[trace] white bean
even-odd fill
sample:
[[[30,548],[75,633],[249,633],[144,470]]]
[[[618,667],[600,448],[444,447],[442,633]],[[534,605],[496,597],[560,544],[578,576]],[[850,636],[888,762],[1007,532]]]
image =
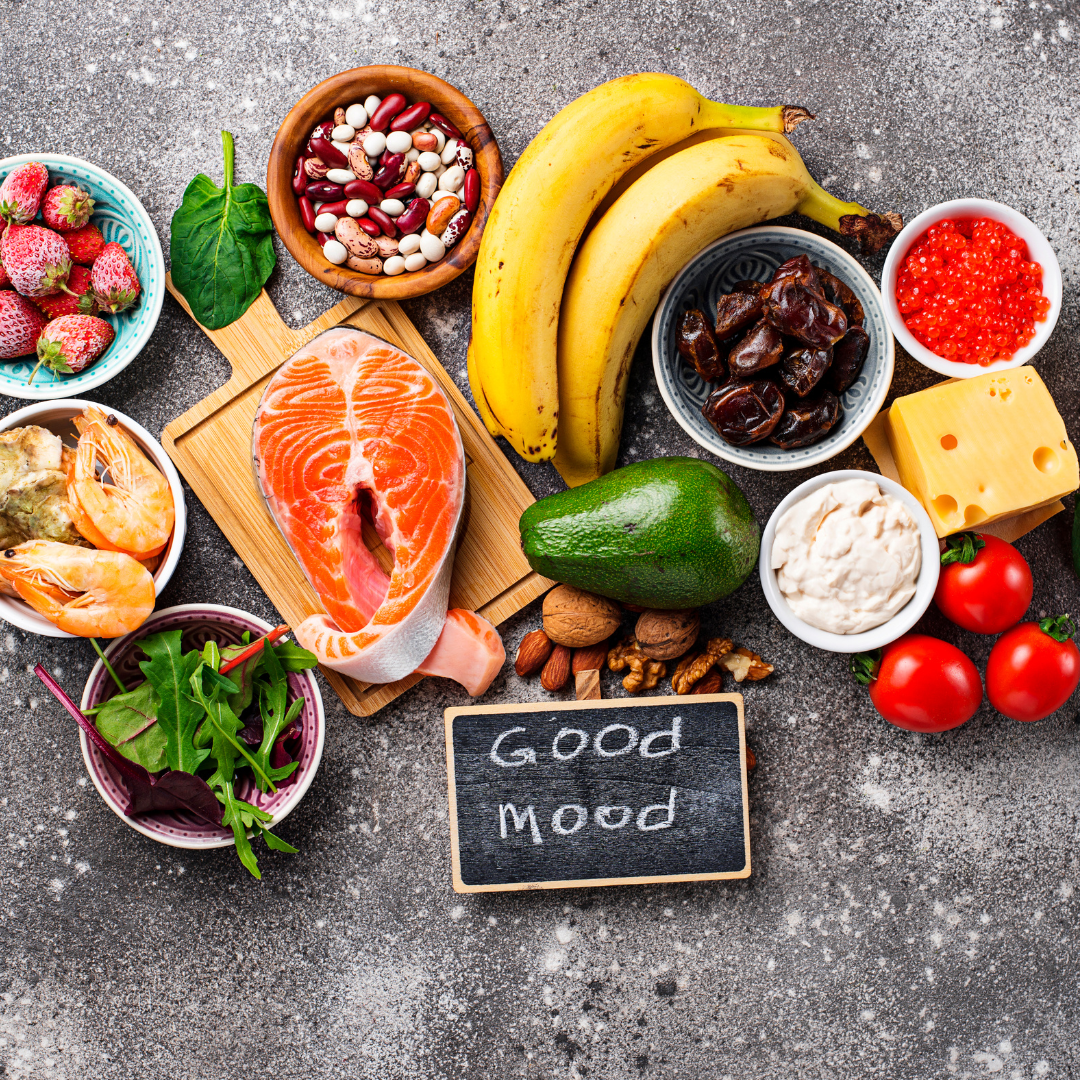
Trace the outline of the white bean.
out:
[[[430,151],[420,154],[417,160],[421,168],[425,173],[435,171],[441,166],[441,161],[438,154]]]
[[[446,134],[439,129],[432,126],[429,130],[435,137],[437,141],[436,152],[441,154],[445,146],[446,140]]]
[[[455,138],[448,139],[440,154],[440,158],[443,164],[448,165],[454,162],[458,143]]]
[[[368,115],[367,111],[362,104],[357,103],[350,106],[346,109],[345,117],[346,123],[352,126],[355,130],[359,130],[366,126],[368,121]]]
[[[409,271],[417,271],[422,269],[426,266],[428,261],[424,255],[419,250],[405,258],[405,269]]]
[[[380,104],[382,99],[376,95],[372,94],[365,99],[363,106],[369,117],[373,114]]]
[[[440,189],[445,190],[456,191],[462,187],[464,179],[464,171],[459,164],[451,167],[439,178],[438,185]]]
[[[326,180],[338,184],[344,185],[356,179],[355,173],[348,169],[328,169],[326,176]]]
[[[385,143],[386,149],[395,154],[399,153],[404,154],[412,147],[412,137],[407,131],[391,131],[386,136]]]
[[[446,249],[440,238],[432,234],[425,229],[421,234],[420,239],[420,250],[428,261],[435,262],[443,258],[445,254]]]
[[[369,208],[367,203],[361,199],[355,199],[348,201],[346,206],[346,210],[349,216],[355,218],[363,217],[367,213]]]
[[[331,140],[333,146],[335,146],[344,156],[348,157],[349,152],[351,149],[351,143],[338,140]]]
[[[440,188],[434,192],[431,201],[433,205],[445,198],[452,198],[460,202],[460,195],[457,191],[452,191]]]
[[[337,216],[331,213],[321,213],[316,216],[315,223],[316,229],[321,232],[329,233],[333,232],[339,220]]]
[[[404,213],[405,207],[403,202],[397,199],[386,199],[380,202],[380,209],[394,219]]]
[[[411,148],[405,154],[406,163],[412,163],[413,161],[417,161],[421,152],[415,148]]]
[[[369,158],[373,157],[377,158],[386,150],[386,136],[380,132],[373,132],[366,136],[363,145],[364,152]]]
[[[421,237],[417,232],[403,236],[399,242],[399,254],[407,257],[419,251],[421,246]]]
[[[416,183],[416,189],[417,193],[421,198],[430,199],[432,193],[436,190],[438,181],[433,172],[424,172],[418,179]]]
[[[348,252],[344,245],[335,239],[327,241],[323,248],[323,253],[327,260],[336,265],[343,264],[348,257]]]
[[[333,140],[350,144],[356,133],[353,126],[347,123],[334,127],[331,134]]]
[[[386,275],[391,276],[395,276],[401,274],[406,268],[406,259],[398,255],[389,257],[383,264],[383,270]]]

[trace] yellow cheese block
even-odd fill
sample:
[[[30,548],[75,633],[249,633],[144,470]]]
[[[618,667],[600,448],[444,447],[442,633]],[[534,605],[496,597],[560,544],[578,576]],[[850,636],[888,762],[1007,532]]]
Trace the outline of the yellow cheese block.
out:
[[[1080,487],[1080,466],[1063,421],[1046,386],[1035,370],[1027,366],[941,384],[896,400],[888,413],[888,435],[902,484],[919,498],[931,518],[939,537],[978,526],[1050,503]]]

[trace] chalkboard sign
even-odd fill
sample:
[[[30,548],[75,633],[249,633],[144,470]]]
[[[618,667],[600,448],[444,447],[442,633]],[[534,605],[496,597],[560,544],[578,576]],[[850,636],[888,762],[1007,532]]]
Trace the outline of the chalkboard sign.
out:
[[[742,695],[718,694],[448,709],[445,716],[454,889],[460,893],[748,877],[751,872]]]

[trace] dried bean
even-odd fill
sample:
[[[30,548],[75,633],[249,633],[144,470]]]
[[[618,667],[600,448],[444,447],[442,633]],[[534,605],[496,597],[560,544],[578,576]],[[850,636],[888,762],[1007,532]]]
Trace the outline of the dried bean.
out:
[[[389,128],[391,121],[405,109],[407,103],[404,95],[398,92],[393,92],[383,99],[379,106],[370,117],[369,124],[374,132],[384,132]]]

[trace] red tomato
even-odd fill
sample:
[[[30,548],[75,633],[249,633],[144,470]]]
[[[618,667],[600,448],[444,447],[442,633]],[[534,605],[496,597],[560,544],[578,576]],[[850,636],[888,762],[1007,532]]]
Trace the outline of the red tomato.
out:
[[[1034,622],[1022,623],[1001,636],[992,649],[988,662],[986,677],[988,699],[997,711],[1015,720],[1028,722],[1040,720],[1062,707],[1080,682],[1080,651],[1071,636],[1075,629],[1068,615]]]
[[[942,557],[943,564],[934,600],[941,613],[964,629],[983,634],[997,634],[1016,624],[1026,613],[1033,597],[1033,578],[1026,560],[1012,545],[992,535],[979,533],[975,541],[981,540],[984,545],[976,550],[969,539],[966,553],[963,549],[965,539],[976,535],[962,533],[959,537],[949,537],[950,547]]]
[[[956,647],[939,639],[920,634],[908,634],[885,647],[869,688],[871,700],[884,719],[903,729],[928,733],[945,731],[960,726],[972,717],[982,700],[982,683],[974,663]],[[862,682],[857,659],[851,666]]]

